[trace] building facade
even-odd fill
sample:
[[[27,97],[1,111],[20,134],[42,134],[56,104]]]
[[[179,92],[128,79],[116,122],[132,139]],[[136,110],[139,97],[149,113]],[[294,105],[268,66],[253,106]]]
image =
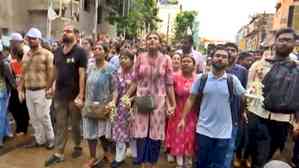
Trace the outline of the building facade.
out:
[[[115,26],[108,23],[105,18],[108,17],[111,12],[114,12],[112,8],[109,0],[80,0],[79,24],[79,27],[82,33],[87,36],[95,35],[99,33],[103,34],[107,34],[110,36],[115,36],[116,34],[116,28]]]
[[[261,14],[256,14],[247,25],[243,26],[239,31],[237,37],[237,42],[239,43],[239,47],[244,50],[255,50],[259,49],[262,45],[265,45],[266,40],[268,44],[268,37],[273,35],[272,30],[273,20],[274,14],[268,13],[259,13]]]
[[[182,12],[182,5],[181,1],[177,0],[171,0],[173,1],[165,0],[159,0],[158,2],[158,6],[159,10],[158,17],[163,21],[158,24],[158,32],[164,36],[165,36],[168,42],[174,35],[175,25],[175,19],[177,15],[181,10]]]
[[[277,30],[281,28],[291,27],[294,28],[298,33],[299,31],[299,0],[278,0],[277,4],[276,5],[276,12],[273,19],[273,30]]]
[[[47,33],[48,27],[48,13],[49,1],[45,0],[28,0],[24,1],[16,0],[0,0],[0,5],[1,3],[0,10],[0,28],[7,30],[10,32],[16,31],[19,32],[25,32],[31,27],[35,27],[41,30],[41,32],[45,38]],[[51,28],[51,35],[55,38],[59,37],[62,33],[62,28],[64,25],[69,23],[77,26],[78,24],[79,1],[75,0],[72,1],[68,0],[52,0],[53,4],[53,8],[57,15],[61,15],[57,19],[53,20]]]
[[[71,24],[75,26],[85,35],[91,35],[100,32],[106,33],[111,32],[113,28],[105,19],[109,12],[110,8],[106,6],[106,2],[110,0],[0,0],[0,32],[15,32],[13,31],[21,32],[25,32],[31,27],[35,27],[41,30],[41,32],[45,38],[49,29],[48,14],[49,2],[52,1],[52,7],[58,16],[56,19],[52,20],[50,29],[51,33],[51,38],[58,39],[62,34],[63,26],[67,24]],[[96,1],[98,1],[98,11],[95,7]],[[95,27],[95,23],[97,23],[96,30],[94,30]]]

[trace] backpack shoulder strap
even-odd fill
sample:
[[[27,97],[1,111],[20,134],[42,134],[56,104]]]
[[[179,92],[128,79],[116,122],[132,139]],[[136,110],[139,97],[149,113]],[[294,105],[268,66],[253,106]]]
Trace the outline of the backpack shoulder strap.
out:
[[[207,81],[208,75],[209,74],[202,74],[201,78],[200,79],[200,84],[198,90],[199,95],[201,96],[202,94]]]
[[[231,74],[227,74],[227,82],[229,93],[229,98],[231,101],[234,94],[234,89],[233,76]]]

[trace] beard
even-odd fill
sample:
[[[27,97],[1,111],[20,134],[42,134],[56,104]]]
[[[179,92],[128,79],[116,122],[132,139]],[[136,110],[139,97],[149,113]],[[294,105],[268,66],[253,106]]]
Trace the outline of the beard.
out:
[[[29,43],[29,46],[31,49],[35,49],[39,47],[39,44]]]
[[[280,56],[283,56],[288,57],[291,52],[292,54],[293,48],[282,47],[281,49],[279,48],[276,49],[276,54]]]
[[[74,42],[74,38],[66,37],[68,36],[63,36],[62,41],[64,43],[65,43],[69,44]]]
[[[222,70],[226,68],[226,65],[222,64],[214,63],[212,63],[213,68],[215,68],[217,70]]]

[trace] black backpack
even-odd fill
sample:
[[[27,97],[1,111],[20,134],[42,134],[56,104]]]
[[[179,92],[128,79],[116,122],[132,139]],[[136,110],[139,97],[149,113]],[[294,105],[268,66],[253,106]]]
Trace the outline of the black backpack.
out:
[[[209,74],[202,74],[201,78],[200,79],[200,84],[198,90],[199,95],[198,96],[201,104],[201,100],[203,95],[203,91],[205,87],[207,81],[208,75]],[[231,102],[234,94],[233,89],[234,89],[233,86],[233,78],[231,74],[227,73],[227,82],[229,93],[230,100]]]
[[[274,62],[272,67],[270,70],[265,76],[262,82],[264,86],[263,90],[264,104],[264,108],[269,111],[275,113],[280,113],[291,114],[299,111],[299,93],[298,95],[299,87],[299,70],[298,66],[295,62],[290,60],[285,60],[287,61],[282,61]]]

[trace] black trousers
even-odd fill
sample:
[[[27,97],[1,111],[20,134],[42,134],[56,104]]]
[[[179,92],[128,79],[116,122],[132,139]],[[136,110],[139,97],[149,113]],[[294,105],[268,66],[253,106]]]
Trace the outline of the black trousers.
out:
[[[292,160],[293,162],[296,166],[296,168],[299,168],[299,138],[298,137],[294,139],[295,144],[294,142],[293,155]]]
[[[18,98],[18,94],[17,90],[13,89],[12,91],[11,89],[11,97],[10,97],[8,109],[12,114],[16,123],[16,133],[21,133],[19,132],[27,133],[29,122],[29,117],[28,110],[26,104],[26,103],[24,100],[21,104]]]
[[[252,168],[261,168],[270,160],[271,160],[276,150],[283,150],[287,139],[290,126],[290,124],[286,122],[281,122],[265,119],[262,118],[254,114],[250,113],[249,113],[248,117],[249,121],[248,126],[249,148],[251,153],[252,159]]]

